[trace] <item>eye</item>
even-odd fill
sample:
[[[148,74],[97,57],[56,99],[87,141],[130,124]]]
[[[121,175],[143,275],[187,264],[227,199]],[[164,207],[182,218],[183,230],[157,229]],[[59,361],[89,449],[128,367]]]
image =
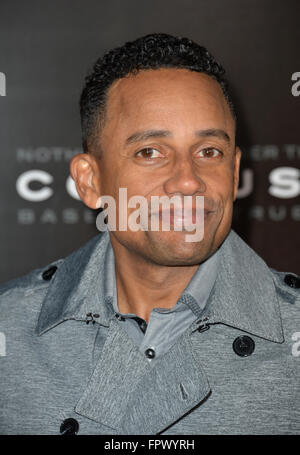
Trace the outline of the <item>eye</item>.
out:
[[[157,149],[149,147],[147,147],[143,149],[136,153],[136,156],[147,159],[151,159],[158,158],[163,155],[157,150]]]
[[[200,151],[198,154],[200,156],[206,158],[215,158],[222,154],[222,152],[217,149],[212,147],[208,147],[201,150]]]

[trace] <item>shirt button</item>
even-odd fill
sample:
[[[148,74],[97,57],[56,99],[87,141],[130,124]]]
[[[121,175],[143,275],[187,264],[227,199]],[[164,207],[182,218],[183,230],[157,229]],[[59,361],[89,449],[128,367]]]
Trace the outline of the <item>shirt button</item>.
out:
[[[43,279],[47,281],[51,279],[53,275],[56,271],[57,270],[57,266],[54,265],[52,266],[43,272],[42,277]]]
[[[300,277],[291,274],[287,274],[286,276],[285,274],[284,282],[289,286],[293,288],[300,288]]]
[[[236,338],[233,343],[233,349],[236,354],[242,357],[244,357],[248,356],[252,354],[255,348],[255,343],[251,337],[244,335]]]
[[[63,435],[76,435],[79,429],[79,425],[76,419],[71,418],[67,418],[69,419],[64,420],[61,425],[60,428],[60,433]]]
[[[146,350],[145,353],[146,357],[150,359],[153,359],[155,356],[155,351],[152,349],[150,348]]]

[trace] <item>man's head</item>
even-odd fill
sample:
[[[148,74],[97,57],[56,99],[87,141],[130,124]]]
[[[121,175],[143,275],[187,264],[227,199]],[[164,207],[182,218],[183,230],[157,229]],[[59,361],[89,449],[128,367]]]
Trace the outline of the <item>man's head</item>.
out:
[[[111,232],[111,238],[114,246],[124,248],[154,263],[165,265],[190,265],[199,263],[211,255],[222,242],[230,230],[233,204],[237,192],[240,152],[235,143],[235,116],[223,70],[206,49],[187,39],[158,34],[144,37],[109,52],[97,61],[92,72],[87,78],[81,98],[81,112],[84,150],[89,153],[77,155],[71,162],[71,172],[81,199],[91,208],[95,208],[99,196],[108,195],[113,196],[118,204],[118,188],[127,188],[128,198],[135,195],[143,196],[150,202],[151,196],[193,196],[204,196],[206,211],[204,239],[200,242],[190,243],[184,242],[185,232],[119,231]],[[134,210],[129,208],[128,214]]]
[[[141,70],[165,68],[182,68],[206,74],[215,79],[220,85],[234,117],[235,117],[234,106],[229,91],[224,69],[216,61],[207,49],[187,38],[180,38],[165,34],[152,34],[127,43],[121,47],[113,49],[97,60],[91,72],[86,78],[85,85],[80,98],[80,107],[83,148],[85,152],[92,151],[101,152],[100,132],[105,120],[105,112],[108,90],[115,81],[131,74],[135,74]]]

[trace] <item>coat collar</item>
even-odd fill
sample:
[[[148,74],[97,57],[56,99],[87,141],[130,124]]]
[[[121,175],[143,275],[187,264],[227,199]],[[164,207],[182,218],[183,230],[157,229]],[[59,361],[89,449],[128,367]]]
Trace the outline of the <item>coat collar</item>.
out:
[[[282,343],[284,339],[278,296],[273,275],[268,266],[232,229],[221,246],[220,263],[216,281],[205,310],[211,324],[220,322],[274,342]]]
[[[275,342],[284,342],[278,298],[272,274],[266,264],[232,229],[220,247],[219,267],[215,284],[204,312],[209,316],[211,323],[220,322]],[[85,320],[88,313],[100,314],[99,323],[107,327],[114,316],[113,306],[104,299],[105,279],[104,269],[105,257],[110,240],[108,231],[96,236],[85,245],[68,256],[61,264],[52,279],[43,302],[36,329],[36,334],[41,335],[63,321],[70,319]]]
[[[100,324],[108,327],[110,324],[110,319],[114,316],[112,306],[104,302],[104,268],[105,254],[109,241],[109,235],[107,231],[102,234],[99,234],[93,238],[81,248],[75,251],[64,260],[58,268],[49,285],[45,298],[43,302],[36,329],[36,334],[41,335],[62,322],[69,319],[85,320],[88,313],[99,314],[99,320],[97,320]]]

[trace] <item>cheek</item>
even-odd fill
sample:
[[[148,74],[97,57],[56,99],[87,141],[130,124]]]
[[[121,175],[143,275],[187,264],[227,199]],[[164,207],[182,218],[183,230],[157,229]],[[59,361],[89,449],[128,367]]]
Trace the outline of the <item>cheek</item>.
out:
[[[152,194],[157,194],[159,193],[158,189],[161,185],[161,183],[154,174],[149,172],[145,173],[140,169],[132,169],[128,166],[127,170],[124,166],[124,168],[118,177],[117,182],[118,186],[127,188],[128,197],[135,196],[142,196],[147,197]]]
[[[148,199],[148,195],[153,191],[153,180],[149,182],[134,173],[126,172],[126,169],[122,169],[122,171],[106,177],[103,183],[103,191],[108,195],[113,196],[116,202],[117,216],[118,218],[120,206],[124,208],[128,214],[136,210],[139,206],[136,200],[132,198],[140,196]],[[128,206],[130,200],[134,206],[130,208]]]
[[[233,178],[233,174],[232,170],[227,169],[226,171],[222,170],[221,172],[214,172],[214,174],[210,176],[206,179],[207,194],[214,198],[218,198],[223,201],[223,205],[233,202],[234,185]]]

